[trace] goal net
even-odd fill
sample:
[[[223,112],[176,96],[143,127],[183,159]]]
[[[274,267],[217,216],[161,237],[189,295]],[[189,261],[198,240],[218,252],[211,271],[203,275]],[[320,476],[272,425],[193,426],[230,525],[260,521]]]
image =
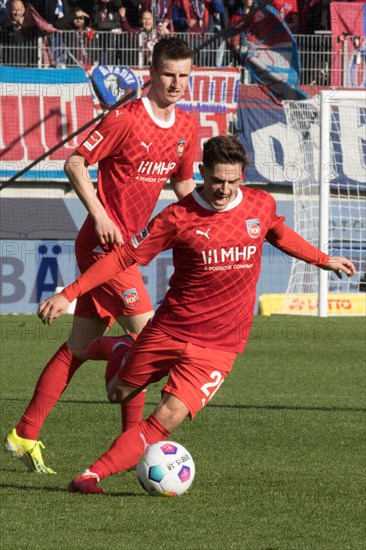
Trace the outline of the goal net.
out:
[[[327,272],[299,261],[293,261],[285,301],[280,312],[299,314],[303,313],[324,316],[351,312],[346,309],[352,309],[352,302],[361,304],[362,311],[365,298],[366,276],[366,116],[366,91],[333,91],[324,92],[310,100],[283,102],[289,130],[296,141],[299,154],[297,161],[298,175],[293,185],[294,205],[294,229],[311,243],[332,256],[341,255],[351,258],[357,270],[357,276],[349,280],[344,274],[341,280],[332,272]],[[353,311],[359,313],[357,307]]]

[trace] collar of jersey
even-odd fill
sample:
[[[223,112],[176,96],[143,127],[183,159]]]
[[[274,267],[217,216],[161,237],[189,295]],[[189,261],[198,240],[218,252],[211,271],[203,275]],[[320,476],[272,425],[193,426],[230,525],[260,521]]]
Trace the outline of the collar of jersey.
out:
[[[218,211],[213,208],[210,204],[203,200],[198,191],[197,190],[203,186],[199,186],[198,189],[193,190],[192,195],[192,196],[197,203],[202,207],[208,210],[213,211],[219,214],[223,212],[226,212],[233,209],[241,203],[243,199],[243,194],[239,186],[238,191],[236,198],[228,204],[226,208],[222,210]]]
[[[160,127],[163,128],[169,128],[173,126],[175,122],[175,109],[173,109],[170,117],[168,121],[163,121],[155,117],[153,113],[149,99],[147,97],[143,97],[142,100],[144,106],[151,119]]]

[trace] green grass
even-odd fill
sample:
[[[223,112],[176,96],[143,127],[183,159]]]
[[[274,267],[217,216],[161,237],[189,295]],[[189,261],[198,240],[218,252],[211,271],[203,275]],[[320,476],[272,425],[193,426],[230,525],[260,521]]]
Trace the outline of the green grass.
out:
[[[68,494],[65,489],[69,481],[105,451],[120,429],[119,408],[106,402],[103,387],[103,364],[90,362],[84,365],[45,423],[41,436],[46,446],[46,463],[58,470],[58,476],[40,476],[27,472],[22,464],[1,451],[1,548],[41,550],[61,549],[104,550],[108,548],[187,550],[193,549],[294,550],[327,549],[331,550],[362,549],[366,547],[365,526],[366,423],[365,386],[365,318],[303,319],[296,317],[257,318],[246,352],[238,358],[233,371],[212,402],[192,422],[186,421],[172,436],[190,450],[196,462],[196,478],[189,493],[177,499],[152,498],[146,495],[140,487],[133,472],[119,474],[103,481],[103,487],[110,493],[107,497]],[[2,316],[1,321],[1,412],[3,437],[16,424],[28,401],[42,367],[67,335],[70,321],[67,316],[48,329],[33,316]],[[148,391],[146,412],[151,411],[159,399],[159,385]]]

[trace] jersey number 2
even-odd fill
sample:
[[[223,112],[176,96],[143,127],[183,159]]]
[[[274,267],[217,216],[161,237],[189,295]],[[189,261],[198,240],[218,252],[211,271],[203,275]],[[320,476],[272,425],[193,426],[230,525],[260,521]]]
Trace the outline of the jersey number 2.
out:
[[[224,381],[222,374],[218,371],[214,371],[209,375],[213,382],[208,382],[201,386],[201,390],[205,395],[207,397],[202,398],[202,406],[209,402],[218,390]]]

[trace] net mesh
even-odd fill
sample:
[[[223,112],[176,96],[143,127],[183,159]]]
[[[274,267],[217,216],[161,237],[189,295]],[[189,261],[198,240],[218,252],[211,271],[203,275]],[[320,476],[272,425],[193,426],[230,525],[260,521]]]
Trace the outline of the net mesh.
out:
[[[320,192],[321,182],[325,176],[330,180],[328,246],[324,251],[331,255],[342,255],[351,259],[357,270],[357,277],[349,279],[344,276],[340,281],[334,273],[329,274],[328,293],[357,293],[363,290],[362,280],[365,276],[366,266],[366,158],[365,125],[366,109],[363,102],[353,98],[351,92],[348,100],[339,99],[330,107],[330,131],[329,140],[330,164],[320,169],[320,134],[321,118],[319,97],[304,101],[291,101],[283,102],[289,129],[298,141],[300,155],[298,159],[299,175],[293,185],[295,230],[315,246],[319,247]],[[290,279],[287,290],[287,306],[289,296],[296,294],[317,294],[319,290],[319,269],[299,261],[293,261]]]

